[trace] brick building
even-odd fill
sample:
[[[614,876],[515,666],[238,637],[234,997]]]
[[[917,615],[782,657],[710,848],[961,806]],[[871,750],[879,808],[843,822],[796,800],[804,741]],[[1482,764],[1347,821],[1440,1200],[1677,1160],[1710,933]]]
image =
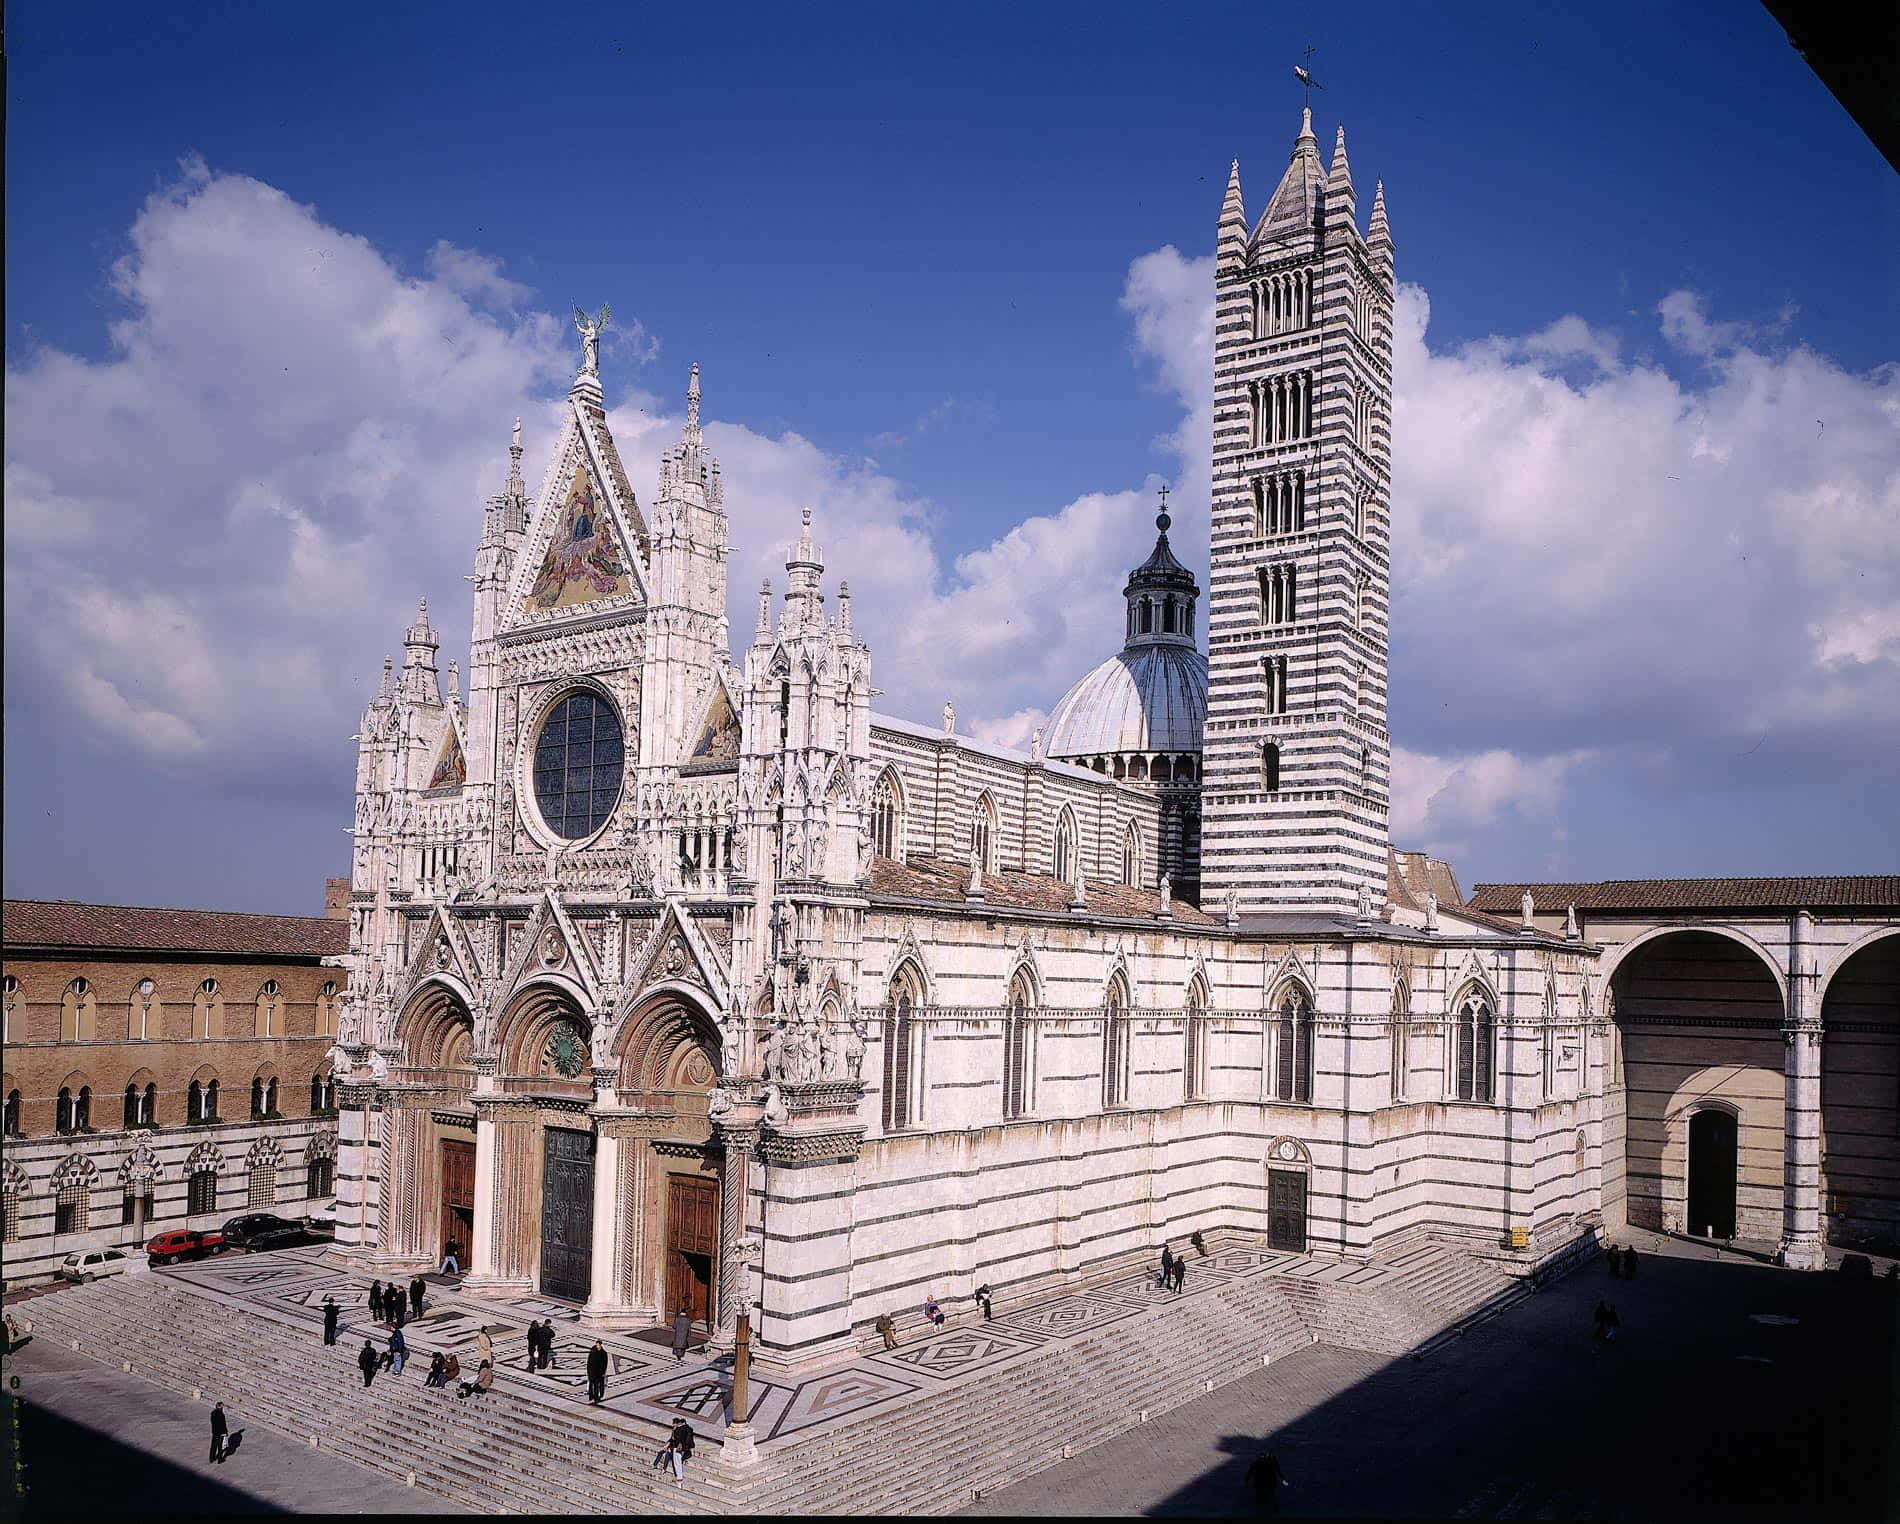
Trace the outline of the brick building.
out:
[[[334,1194],[335,1100],[331,1062],[343,975],[324,962],[347,949],[346,920],[10,900],[4,906],[4,1239],[9,1281],[41,1277],[73,1250],[141,1242],[160,1227],[213,1226],[251,1203],[295,1217]]]

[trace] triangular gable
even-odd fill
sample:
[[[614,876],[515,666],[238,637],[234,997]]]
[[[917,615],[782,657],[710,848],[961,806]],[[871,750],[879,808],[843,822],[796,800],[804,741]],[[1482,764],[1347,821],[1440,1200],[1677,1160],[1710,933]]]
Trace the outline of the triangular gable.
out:
[[[525,593],[526,610],[530,615],[552,613],[578,605],[627,596],[634,591],[632,559],[590,467],[576,468],[543,547],[535,579]]]
[[[728,693],[723,674],[715,675],[710,696],[700,724],[696,729],[688,761],[735,761],[740,754],[741,734],[740,720]]]
[[[434,908],[420,935],[415,938],[415,950],[392,1002],[398,1012],[406,1006],[415,989],[429,978],[440,977],[459,985],[464,996],[471,996],[481,988],[480,968],[462,927],[438,904]]]
[[[601,1004],[602,980],[592,945],[577,929],[551,891],[544,890],[520,937],[520,944],[511,958],[504,986],[508,997],[530,980],[546,974],[563,975],[580,986],[589,1010]]]
[[[1282,990],[1289,982],[1299,984],[1310,999],[1318,986],[1297,952],[1287,952],[1270,971],[1263,986],[1270,1010],[1277,1007]]]
[[[654,928],[630,965],[636,972],[627,985],[626,1007],[630,1010],[650,985],[666,982],[697,984],[707,991],[716,1014],[727,1011],[731,999],[729,971],[718,948],[701,932],[678,898],[669,898]]]
[[[460,728],[454,710],[450,709],[443,739],[427,786],[428,790],[459,788],[465,784],[467,775],[466,752],[459,732]]]
[[[580,399],[570,398],[568,416],[537,502],[529,539],[516,566],[506,603],[506,624],[557,617],[571,611],[596,612],[602,606],[636,603],[645,598],[645,568],[637,552],[644,542],[645,528],[602,420],[586,420]]]

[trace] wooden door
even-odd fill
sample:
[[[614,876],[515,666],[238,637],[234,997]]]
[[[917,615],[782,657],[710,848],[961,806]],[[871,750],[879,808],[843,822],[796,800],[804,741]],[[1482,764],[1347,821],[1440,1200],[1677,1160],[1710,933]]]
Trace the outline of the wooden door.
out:
[[[667,1215],[666,1305],[661,1311],[668,1323],[683,1307],[694,1321],[710,1328],[714,1314],[713,1284],[718,1248],[719,1188],[716,1181],[680,1175],[668,1176]]]
[[[1269,1248],[1305,1253],[1307,1238],[1307,1175],[1302,1171],[1269,1169]]]
[[[464,1270],[469,1268],[473,1237],[474,1213],[475,1146],[473,1142],[446,1139],[441,1142],[440,1174],[441,1185],[440,1239],[437,1248],[438,1263],[454,1244],[459,1266]]]
[[[545,1130],[540,1279],[540,1289],[547,1297],[584,1303],[590,1290],[593,1208],[594,1159],[592,1134],[557,1128]]]

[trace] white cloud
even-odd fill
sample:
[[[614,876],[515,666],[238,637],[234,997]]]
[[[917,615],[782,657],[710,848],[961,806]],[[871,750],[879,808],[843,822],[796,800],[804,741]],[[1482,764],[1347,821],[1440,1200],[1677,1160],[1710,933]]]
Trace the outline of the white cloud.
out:
[[[1556,820],[1568,774],[1595,755],[1589,749],[1545,757],[1521,757],[1501,747],[1458,755],[1428,755],[1394,744],[1392,762],[1391,830],[1396,843],[1452,859],[1464,854],[1474,833],[1502,824],[1535,825]]]

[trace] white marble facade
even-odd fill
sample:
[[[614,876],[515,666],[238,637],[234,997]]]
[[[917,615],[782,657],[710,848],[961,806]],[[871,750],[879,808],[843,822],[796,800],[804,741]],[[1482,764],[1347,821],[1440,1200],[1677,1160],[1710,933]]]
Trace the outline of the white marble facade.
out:
[[[719,468],[701,442],[695,367],[685,428],[643,510],[608,433],[592,338],[538,494],[526,491],[518,428],[506,488],[487,505],[477,553],[470,672],[442,687],[426,607],[363,721],[359,759],[341,1134],[339,1249],[370,1266],[433,1262],[455,1240],[472,1286],[566,1297],[601,1324],[638,1325],[687,1305],[723,1334],[741,1300],[756,1306],[762,1359],[811,1366],[853,1344],[879,1313],[971,1287],[1055,1283],[1109,1257],[1224,1224],[1350,1256],[1430,1231],[1503,1254],[1520,1228],[1533,1259],[1597,1220],[1603,1163],[1605,1021],[1589,945],[1415,892],[1388,844],[1385,718],[1392,247],[1381,196],[1362,236],[1342,144],[1323,172],[1308,123],[1266,212],[1250,230],[1235,173],[1219,223],[1216,447],[1208,663],[1196,651],[1197,579],[1160,542],[1128,583],[1127,682],[1098,668],[1056,712],[1067,754],[1018,753],[870,712],[872,652],[853,629],[848,588],[827,594],[809,512],[787,554],[783,594],[761,588],[754,631],[735,651],[725,612],[728,527]]]

